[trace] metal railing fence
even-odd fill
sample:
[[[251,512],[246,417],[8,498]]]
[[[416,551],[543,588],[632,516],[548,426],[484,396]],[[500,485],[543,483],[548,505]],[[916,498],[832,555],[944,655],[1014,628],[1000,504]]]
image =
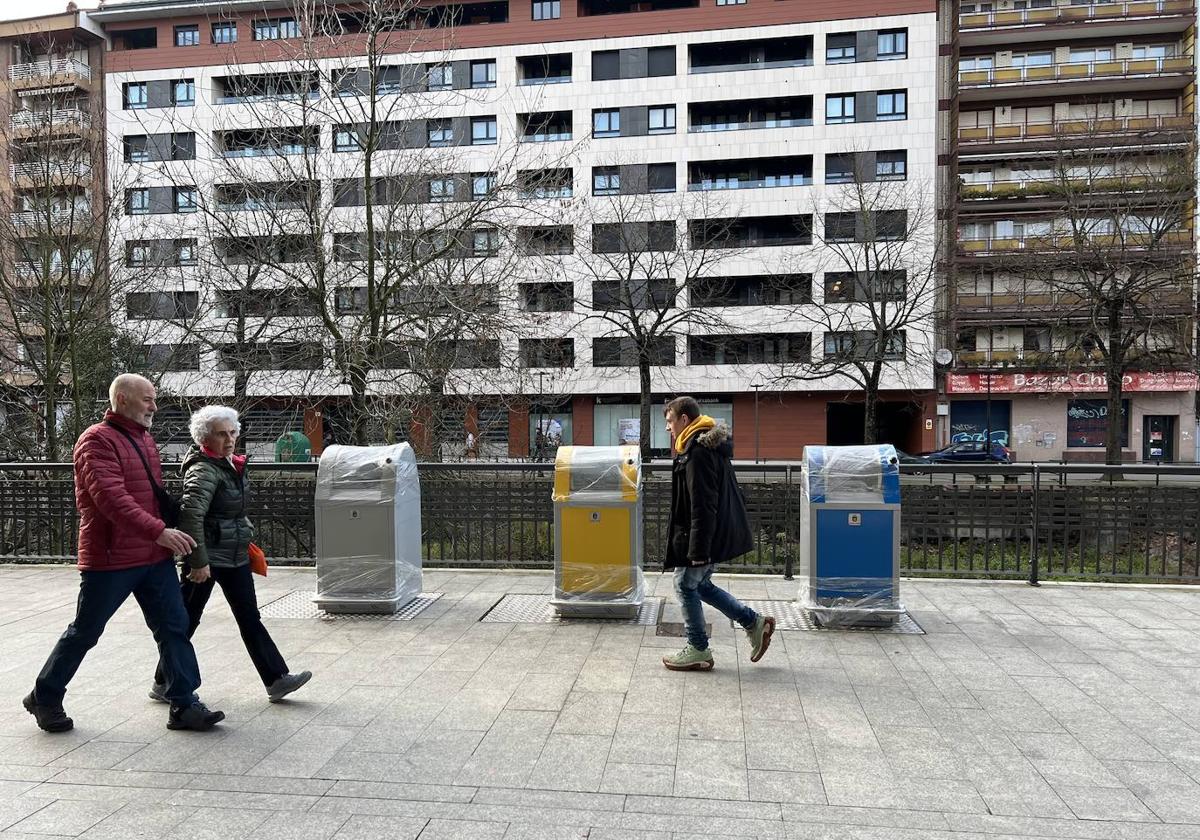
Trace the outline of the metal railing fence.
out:
[[[1117,580],[1200,582],[1200,466],[1018,464],[1010,465],[903,465],[901,564],[903,574],[975,578]],[[426,565],[485,568],[550,568],[553,563],[553,464],[468,462],[421,464],[423,547]],[[70,464],[0,464],[0,561],[73,562],[78,524]],[[756,548],[725,567],[728,571],[791,575],[797,571],[802,490],[798,463],[735,464],[746,497]],[[276,563],[310,563],[315,555],[314,464],[267,464],[252,466],[253,489],[250,510],[259,543]],[[658,568],[665,551],[670,495],[670,464],[645,464],[644,533],[646,568]],[[172,465],[167,465],[168,485],[179,489]]]

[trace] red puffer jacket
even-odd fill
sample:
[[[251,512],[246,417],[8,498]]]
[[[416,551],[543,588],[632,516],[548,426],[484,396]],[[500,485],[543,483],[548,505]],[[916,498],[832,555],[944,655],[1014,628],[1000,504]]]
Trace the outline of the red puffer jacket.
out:
[[[80,437],[73,452],[76,503],[79,512],[78,567],[85,571],[109,571],[153,564],[169,557],[170,552],[154,543],[166,526],[159,516],[159,508],[144,466],[128,440],[116,429],[104,422],[91,425]],[[153,438],[141,425],[107,410],[104,419],[119,424],[141,447],[157,480],[161,482],[161,465]]]

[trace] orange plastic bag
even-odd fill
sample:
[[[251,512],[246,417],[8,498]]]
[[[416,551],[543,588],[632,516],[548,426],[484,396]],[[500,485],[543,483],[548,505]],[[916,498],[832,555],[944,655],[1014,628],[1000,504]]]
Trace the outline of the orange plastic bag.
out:
[[[253,543],[249,543],[248,548],[251,572],[263,576],[267,576],[267,567],[266,556],[262,549]]]

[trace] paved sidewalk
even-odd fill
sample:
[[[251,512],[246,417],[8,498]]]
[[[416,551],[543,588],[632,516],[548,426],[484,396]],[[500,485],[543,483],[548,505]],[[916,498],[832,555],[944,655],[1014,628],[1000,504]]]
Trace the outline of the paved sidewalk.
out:
[[[268,705],[222,598],[215,595],[197,637],[206,701],[229,715],[217,733],[168,733],[165,708],[146,699],[154,658],[153,642],[132,602],[119,613],[73,683],[66,702],[77,729],[59,737],[40,733],[18,702],[73,612],[77,576],[69,567],[8,567],[0,567],[0,836],[181,840],[337,840],[465,838],[633,840],[740,837],[870,840],[976,840],[1026,837],[1200,840],[1200,590],[906,581],[903,599],[928,635],[780,631],[763,662],[751,666],[743,635],[714,617],[716,670],[710,674],[665,672],[659,658],[683,641],[631,625],[479,623],[479,619],[505,592],[549,592],[550,574],[427,571],[424,589],[445,595],[412,622],[270,619],[268,625],[293,669],[311,668],[317,676],[288,703]],[[744,599],[791,599],[795,586],[776,578],[734,577],[727,582]],[[276,570],[259,586],[262,603],[314,585],[311,570]],[[651,574],[649,587],[670,598],[670,579]]]

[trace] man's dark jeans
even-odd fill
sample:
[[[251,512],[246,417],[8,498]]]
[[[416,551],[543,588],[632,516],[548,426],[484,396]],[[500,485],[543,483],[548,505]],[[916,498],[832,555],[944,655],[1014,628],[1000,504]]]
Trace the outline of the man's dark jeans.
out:
[[[52,706],[61,705],[68,684],[77,671],[88,651],[96,645],[110,619],[130,595],[134,596],[158,646],[161,660],[165,664],[166,696],[173,704],[190,705],[200,684],[200,674],[194,651],[187,634],[188,621],[171,558],[150,565],[111,571],[82,571],[76,616],[56,644],[35,683],[35,699],[38,704]]]
[[[185,567],[181,574],[180,589],[188,616],[188,639],[195,633],[215,584],[220,585],[238,626],[242,639],[260,678],[267,687],[288,673],[287,665],[261,620],[251,571],[248,564],[235,568],[210,566],[211,577],[206,581],[197,585],[186,578],[190,570]],[[161,661],[154,677],[155,683],[162,684],[164,676],[163,664]]]

